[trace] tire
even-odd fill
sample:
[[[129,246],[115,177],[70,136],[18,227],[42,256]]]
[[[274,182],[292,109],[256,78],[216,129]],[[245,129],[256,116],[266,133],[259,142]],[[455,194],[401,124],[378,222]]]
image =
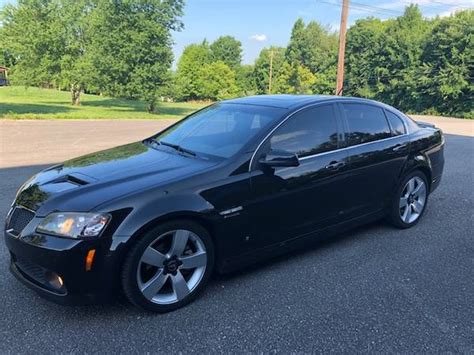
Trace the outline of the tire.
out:
[[[417,224],[423,215],[428,202],[429,188],[428,181],[425,174],[419,170],[415,170],[403,178],[397,188],[390,205],[390,209],[388,217],[389,222],[394,226],[401,229],[404,229],[412,227]]]
[[[213,270],[214,262],[214,247],[211,237],[205,228],[196,223],[186,220],[176,220],[161,224],[144,234],[136,243],[128,253],[122,271],[122,288],[128,300],[136,306],[149,311],[162,313],[169,312],[184,306],[194,300],[205,287]]]

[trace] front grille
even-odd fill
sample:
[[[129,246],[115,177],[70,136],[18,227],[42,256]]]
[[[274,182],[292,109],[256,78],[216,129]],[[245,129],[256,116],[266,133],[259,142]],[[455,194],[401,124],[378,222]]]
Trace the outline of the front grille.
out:
[[[7,227],[8,230],[12,230],[15,234],[19,235],[23,230],[35,216],[34,212],[19,206],[14,208],[9,220]]]

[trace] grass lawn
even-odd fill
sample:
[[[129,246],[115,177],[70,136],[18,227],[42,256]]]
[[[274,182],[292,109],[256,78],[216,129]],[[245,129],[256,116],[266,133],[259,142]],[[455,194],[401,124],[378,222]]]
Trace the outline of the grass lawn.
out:
[[[70,101],[70,93],[51,89],[28,88],[11,86],[12,87],[0,87],[0,119],[160,119],[164,118],[171,119],[179,119],[207,104],[201,103],[159,103],[154,114],[146,113],[146,106],[144,102],[91,95],[81,95],[81,106],[71,106]]]

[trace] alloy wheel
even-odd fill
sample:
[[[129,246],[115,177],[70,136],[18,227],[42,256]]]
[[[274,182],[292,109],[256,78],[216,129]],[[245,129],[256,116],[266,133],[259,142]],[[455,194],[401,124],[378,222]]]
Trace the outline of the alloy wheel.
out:
[[[403,222],[408,224],[412,223],[418,219],[422,212],[424,208],[426,203],[427,191],[425,182],[418,176],[415,176],[408,180],[408,181],[404,187],[399,201],[399,213],[400,217]]]
[[[207,262],[207,253],[204,243],[199,236],[188,230],[181,229],[167,232],[159,236],[146,248],[141,257],[137,269],[137,278],[139,289],[143,296],[151,302],[162,305],[175,303],[181,301],[193,291],[200,283],[205,273]]]

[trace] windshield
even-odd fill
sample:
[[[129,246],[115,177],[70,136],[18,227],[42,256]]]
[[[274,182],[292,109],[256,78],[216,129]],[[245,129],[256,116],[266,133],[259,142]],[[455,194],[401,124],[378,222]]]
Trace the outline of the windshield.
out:
[[[155,139],[165,145],[174,145],[180,149],[192,152],[206,154],[226,158],[230,157],[236,153],[253,137],[271,122],[279,118],[285,111],[284,109],[260,106],[237,104],[227,104],[219,103],[211,106],[192,115],[176,125],[156,136]]]

